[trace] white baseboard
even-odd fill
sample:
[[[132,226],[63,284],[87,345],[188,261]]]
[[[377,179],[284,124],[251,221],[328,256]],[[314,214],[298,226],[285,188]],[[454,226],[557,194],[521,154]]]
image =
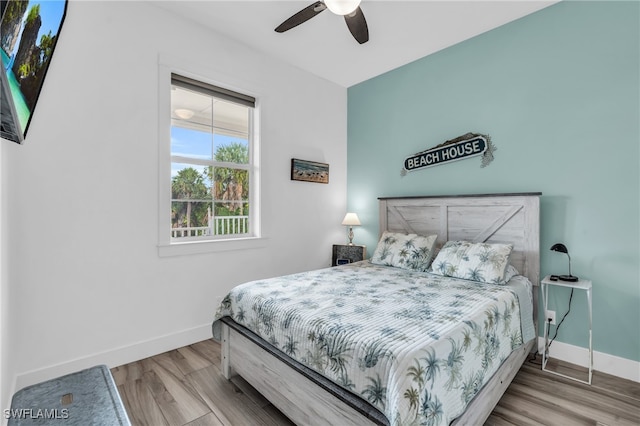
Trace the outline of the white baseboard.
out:
[[[635,361],[600,352],[594,350],[593,355],[593,369],[608,374],[630,380],[640,383],[640,362]],[[555,340],[550,348],[550,357],[571,363],[579,366],[588,367],[588,349],[560,342]],[[538,342],[538,351],[542,354],[544,347],[544,338],[539,337]]]
[[[14,388],[13,393],[27,386],[84,369],[103,364],[110,368],[136,361],[174,349],[208,339],[212,337],[211,323],[190,329],[116,348],[84,357],[19,374],[14,381]]]

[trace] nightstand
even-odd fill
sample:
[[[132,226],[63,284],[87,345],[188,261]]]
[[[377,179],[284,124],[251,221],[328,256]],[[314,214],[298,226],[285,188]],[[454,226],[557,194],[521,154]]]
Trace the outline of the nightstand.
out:
[[[567,378],[591,385],[592,380],[593,364],[592,331],[592,281],[580,279],[578,282],[570,282],[558,280],[557,281],[551,280],[549,274],[541,282],[541,289],[545,316],[548,310],[548,291],[550,286],[564,287],[579,290],[583,290],[586,292],[588,313],[588,332],[589,336],[588,361],[588,380],[582,380],[578,378],[569,376],[546,368],[549,357],[549,342],[548,329],[545,318],[544,333],[544,350],[542,362],[542,370]]]
[[[366,257],[366,247],[363,245],[333,245],[332,258],[332,266],[335,266],[364,260]]]

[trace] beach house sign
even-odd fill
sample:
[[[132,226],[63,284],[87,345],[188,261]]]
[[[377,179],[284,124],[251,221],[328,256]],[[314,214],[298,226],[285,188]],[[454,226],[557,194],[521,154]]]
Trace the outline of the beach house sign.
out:
[[[437,146],[410,156],[405,159],[402,174],[406,174],[406,172],[438,165],[473,157],[479,156],[483,156],[481,167],[488,165],[493,159],[493,153],[496,149],[491,142],[489,136],[473,133],[469,133],[445,142]]]

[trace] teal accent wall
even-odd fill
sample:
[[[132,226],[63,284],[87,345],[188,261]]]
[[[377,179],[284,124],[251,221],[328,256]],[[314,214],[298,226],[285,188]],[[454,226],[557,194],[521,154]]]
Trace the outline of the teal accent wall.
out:
[[[567,273],[567,256],[548,250],[557,241],[568,245],[574,274],[594,281],[593,336],[594,350],[640,362],[640,225],[640,59],[639,2],[571,2],[567,0],[348,89],[348,209],[357,213],[364,225],[356,229],[355,243],[367,244],[369,257],[377,244],[378,220],[377,196],[464,194],[541,191],[541,275]],[[488,133],[497,149],[493,163],[482,169],[479,156],[400,175],[404,158],[467,132]],[[579,346],[587,347],[585,293],[577,292],[556,340]],[[558,321],[568,308],[569,292],[558,290],[551,293],[551,304]]]

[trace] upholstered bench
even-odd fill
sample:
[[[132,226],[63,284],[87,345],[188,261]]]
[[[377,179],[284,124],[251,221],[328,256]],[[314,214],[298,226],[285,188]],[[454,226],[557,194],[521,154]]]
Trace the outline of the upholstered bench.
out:
[[[110,372],[106,366],[101,365],[27,387],[19,391],[13,396],[10,410],[5,410],[4,414],[8,419],[8,426],[45,425],[83,426],[94,425],[116,425],[131,426]]]

